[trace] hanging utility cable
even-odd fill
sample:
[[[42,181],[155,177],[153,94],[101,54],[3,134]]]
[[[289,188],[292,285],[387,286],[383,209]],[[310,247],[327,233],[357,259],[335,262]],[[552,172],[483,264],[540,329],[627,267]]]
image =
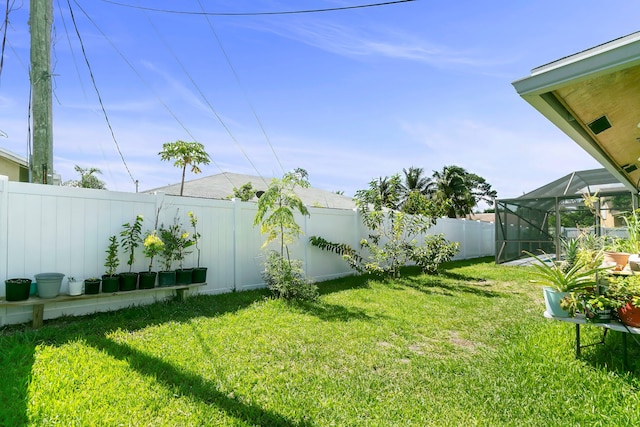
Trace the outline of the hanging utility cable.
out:
[[[84,96],[85,101],[87,101],[88,97],[82,80],[81,75],[76,57],[75,52],[72,46],[71,40],[64,16],[63,12],[59,13],[62,22],[66,37],[72,57],[73,62],[81,89]],[[62,8],[59,0],[55,0],[57,1],[58,9],[62,11]]]
[[[6,3],[5,17],[3,27],[3,33],[1,49],[0,56],[0,76],[1,78],[3,68],[4,60],[4,55],[7,37],[7,31],[9,22],[10,4],[10,0],[7,0]]]
[[[118,152],[128,174],[135,186],[137,182],[133,177],[125,160],[118,143],[105,108],[93,74],[93,72],[87,57],[83,41],[77,26],[70,0],[67,0],[71,18],[75,31],[79,40],[83,56],[89,72],[93,87],[96,92],[101,109],[115,145]]]
[[[213,25],[209,16],[205,15],[205,18],[211,31],[214,36],[225,59],[235,78],[238,85],[242,91],[246,100],[268,144],[282,172],[285,173],[284,169],[276,152],[257,113],[250,100],[246,91],[243,86],[237,73],[229,58]],[[204,13],[204,9],[201,0],[198,0],[198,4]]]
[[[285,11],[263,12],[199,12],[176,10],[162,9],[129,4],[110,0],[102,0],[103,2],[125,7],[156,12],[171,13],[175,14],[198,15],[225,16],[250,16],[273,15],[304,14],[310,13],[331,12],[374,7],[394,5],[396,4],[412,2],[418,0],[399,0],[350,6],[337,7],[331,8]]]
[[[88,20],[105,39],[127,65],[140,80],[156,97],[156,98],[160,103],[194,142],[198,140],[197,139],[184,124],[180,119],[155,91],[145,78],[138,71],[97,24],[93,18],[78,4],[77,0],[73,0],[76,5],[83,13]],[[224,171],[212,157],[211,161],[220,172],[224,174]],[[232,185],[234,184],[228,176],[227,178]]]
[[[224,121],[222,119],[216,110],[183,64],[165,40],[161,33],[153,23],[147,16],[150,24],[156,33],[158,37],[163,43],[174,59],[191,82],[218,121],[222,126],[232,140],[237,146],[241,152],[265,184],[269,184],[268,183],[259,171],[253,162],[249,157],[238,141]]]

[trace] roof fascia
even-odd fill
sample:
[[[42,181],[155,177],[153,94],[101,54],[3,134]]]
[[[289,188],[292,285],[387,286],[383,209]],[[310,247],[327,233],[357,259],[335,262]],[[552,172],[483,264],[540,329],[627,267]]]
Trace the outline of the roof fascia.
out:
[[[526,101],[572,139],[610,172],[627,188],[631,191],[638,192],[635,183],[629,181],[626,176],[621,173],[615,164],[592,137],[581,125],[577,123],[573,116],[555,96],[552,92],[560,88],[586,79],[640,65],[640,32],[630,35],[559,60],[532,70],[531,76],[516,81],[512,83],[518,94]]]

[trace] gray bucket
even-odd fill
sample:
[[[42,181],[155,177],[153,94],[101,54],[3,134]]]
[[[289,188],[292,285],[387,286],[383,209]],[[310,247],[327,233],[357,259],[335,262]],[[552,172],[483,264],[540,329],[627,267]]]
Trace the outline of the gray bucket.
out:
[[[54,298],[58,296],[60,291],[62,280],[65,275],[61,273],[41,273],[35,275],[37,283],[37,293],[40,298]]]

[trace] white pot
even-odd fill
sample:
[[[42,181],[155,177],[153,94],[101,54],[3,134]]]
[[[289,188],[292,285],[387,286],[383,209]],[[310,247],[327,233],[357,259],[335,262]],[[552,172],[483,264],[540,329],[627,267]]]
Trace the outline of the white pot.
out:
[[[83,291],[83,281],[69,281],[68,284],[69,295],[74,296],[82,295]]]
[[[636,254],[631,254],[628,259],[628,262],[629,266],[632,271],[640,271],[640,255]]]

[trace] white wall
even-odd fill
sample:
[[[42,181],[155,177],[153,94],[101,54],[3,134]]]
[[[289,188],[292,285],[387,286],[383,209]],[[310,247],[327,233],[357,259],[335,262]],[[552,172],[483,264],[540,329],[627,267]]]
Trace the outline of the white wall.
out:
[[[137,214],[144,215],[143,230],[152,230],[158,214],[158,224],[170,225],[177,214],[184,228],[191,231],[187,212],[192,211],[198,218],[198,230],[201,235],[201,266],[208,266],[207,285],[198,289],[200,293],[212,294],[260,287],[264,285],[260,275],[262,237],[257,226],[252,226],[256,210],[256,203],[225,200],[216,200],[173,196],[129,193],[12,182],[0,175],[0,298],[5,296],[4,279],[19,277],[33,278],[36,273],[59,272],[79,280],[104,274],[105,253],[110,235],[119,235],[124,223],[134,221]],[[310,217],[296,217],[306,234],[291,248],[293,257],[302,259],[307,275],[317,282],[353,273],[337,255],[310,246],[307,236],[318,235],[330,241],[347,243],[356,248],[366,233],[356,211],[310,207]],[[461,242],[461,250],[455,259],[463,259],[494,255],[494,227],[491,223],[462,220],[442,219],[429,230],[429,234],[444,233],[448,240]],[[116,309],[135,304],[149,303],[168,296],[170,291],[160,291],[155,294],[137,294],[46,304],[44,319],[59,317],[65,314],[76,315]],[[0,324],[28,322],[31,318],[31,307],[0,307]],[[148,264],[139,247],[132,271],[145,271]],[[186,267],[196,266],[195,250],[184,261]],[[121,255],[120,272],[128,269],[124,255]],[[61,293],[67,293],[67,283],[64,279]]]

